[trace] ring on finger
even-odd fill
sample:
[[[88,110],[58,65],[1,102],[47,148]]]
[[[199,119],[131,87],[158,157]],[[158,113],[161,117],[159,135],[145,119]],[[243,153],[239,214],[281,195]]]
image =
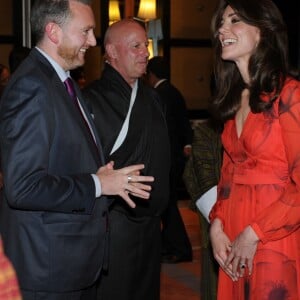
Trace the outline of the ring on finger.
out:
[[[246,266],[245,263],[240,263],[239,267],[240,265],[240,269],[245,269]]]
[[[132,177],[130,175],[127,177],[128,182],[129,184],[132,180]]]

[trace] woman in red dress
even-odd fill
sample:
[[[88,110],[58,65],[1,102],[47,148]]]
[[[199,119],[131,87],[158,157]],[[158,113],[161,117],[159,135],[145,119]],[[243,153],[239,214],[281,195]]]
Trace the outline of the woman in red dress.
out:
[[[218,199],[210,214],[211,226],[210,233],[214,255],[220,266],[220,273],[218,285],[218,299],[227,300],[286,300],[300,300],[300,107],[300,82],[288,74],[288,45],[286,27],[279,11],[271,0],[221,0],[212,21],[215,40],[215,71],[217,90],[213,105],[214,114],[225,123],[222,138],[224,155],[220,181],[218,185]]]

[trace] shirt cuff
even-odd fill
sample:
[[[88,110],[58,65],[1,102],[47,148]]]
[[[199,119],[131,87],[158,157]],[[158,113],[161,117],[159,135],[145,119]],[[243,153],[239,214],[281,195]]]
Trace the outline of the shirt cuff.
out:
[[[212,208],[214,205],[217,199],[217,186],[214,186],[205,193],[196,201],[196,205],[198,209],[208,222],[209,223],[210,223],[209,216],[210,213]]]
[[[101,196],[102,192],[101,182],[100,181],[97,176],[98,175],[92,174],[91,175],[94,181],[95,185],[95,196],[96,198]]]

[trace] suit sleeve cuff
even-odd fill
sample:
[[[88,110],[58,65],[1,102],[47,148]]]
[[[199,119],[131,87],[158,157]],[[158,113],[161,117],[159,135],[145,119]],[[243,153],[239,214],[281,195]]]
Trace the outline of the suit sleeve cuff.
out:
[[[94,181],[95,185],[95,196],[96,198],[100,197],[102,193],[102,189],[100,180],[98,178],[95,174],[91,174],[92,177]]]

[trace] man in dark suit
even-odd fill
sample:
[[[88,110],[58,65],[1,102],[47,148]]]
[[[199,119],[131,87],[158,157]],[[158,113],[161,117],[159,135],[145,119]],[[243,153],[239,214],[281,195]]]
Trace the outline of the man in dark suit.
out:
[[[160,56],[156,56],[149,60],[147,67],[147,74],[146,78],[148,83],[156,90],[165,106],[166,112],[166,118],[170,142],[171,158],[170,181],[170,186],[169,203],[167,208],[162,215],[162,262],[167,263],[175,263],[192,260],[192,248],[183,222],[177,204],[179,187],[182,182],[182,176],[186,160],[191,151],[192,135],[192,129],[187,115],[187,111],[185,101],[181,93],[169,80],[169,67],[165,60]]]
[[[0,204],[1,233],[3,238],[5,251],[15,267],[24,300],[69,300],[94,300],[96,291],[96,282],[103,267],[105,268],[109,227],[107,215],[109,201],[104,195],[120,195],[132,208],[136,206],[127,193],[146,199],[149,198],[150,187],[140,181],[154,181],[151,176],[145,177],[138,174],[144,165],[135,165],[114,171],[113,161],[104,166],[101,145],[90,116],[83,103],[80,91],[76,85],[72,88],[72,80],[67,78],[70,70],[84,64],[84,56],[88,48],[97,44],[93,31],[95,25],[93,13],[88,0],[35,0],[32,10],[32,31],[35,36],[37,45],[14,73],[2,98],[0,110],[0,125],[2,164],[4,179],[4,200]],[[72,99],[67,92],[72,92]]]
[[[97,130],[103,143],[104,155],[107,161],[113,160],[118,167],[139,162],[145,163],[144,175],[151,174],[156,179],[152,186],[151,197],[147,202],[136,199],[136,210],[131,210],[117,196],[109,214],[111,222],[111,246],[109,250],[109,268],[107,273],[102,274],[98,300],[157,300],[160,296],[160,217],[167,204],[168,196],[170,156],[167,129],[164,115],[161,104],[155,92],[140,79],[145,72],[149,54],[148,47],[148,39],[144,27],[133,19],[124,19],[111,25],[105,33],[104,44],[107,59],[100,79],[95,81],[84,90],[84,94],[92,109]]]

